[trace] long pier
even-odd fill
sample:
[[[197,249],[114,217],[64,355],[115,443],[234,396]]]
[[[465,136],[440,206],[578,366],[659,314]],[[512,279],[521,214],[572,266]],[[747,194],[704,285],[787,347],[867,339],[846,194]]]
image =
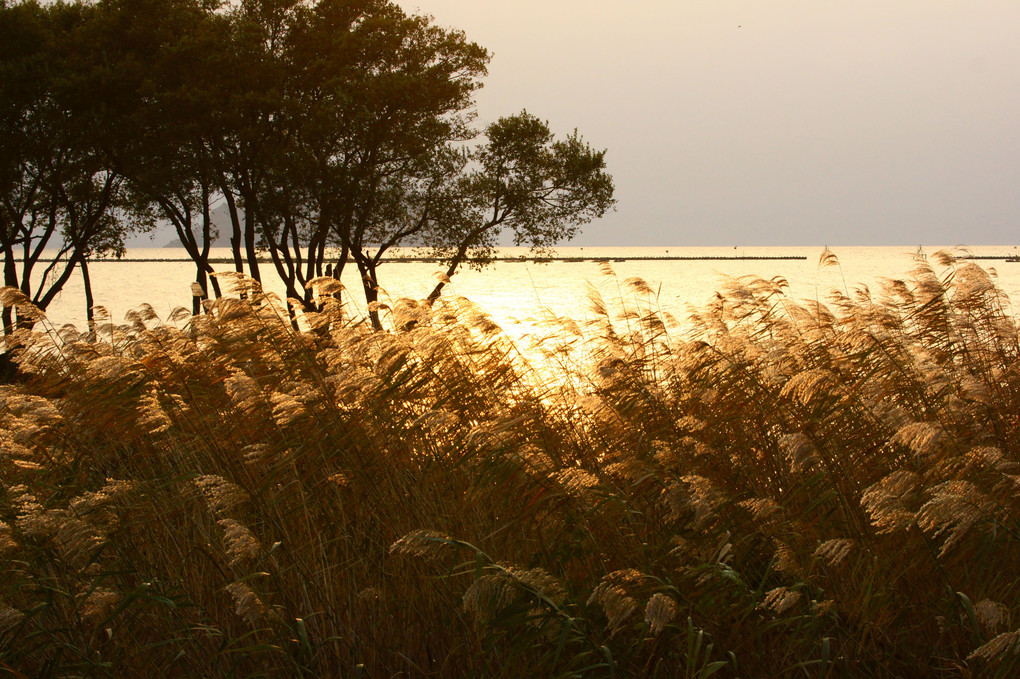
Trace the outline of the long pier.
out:
[[[506,257],[494,257],[488,262],[523,263],[549,263],[614,262],[649,261],[806,261],[808,256],[753,256],[749,255],[729,256],[679,256],[664,255],[658,256],[587,257],[571,256],[534,257],[530,256]],[[176,262],[191,263],[191,259],[176,257],[172,258],[106,258],[90,259],[89,263],[172,263]],[[448,260],[430,257],[383,257],[379,263],[422,263],[445,264]],[[960,260],[995,260],[1011,262],[1017,261],[1014,255],[965,255],[956,257]],[[223,257],[215,257],[208,260],[209,264],[234,264],[233,258]],[[259,262],[272,263],[271,258],[258,258]],[[49,258],[40,258],[38,262],[54,262]],[[468,264],[471,259],[463,261]],[[14,261],[20,263],[21,258]]]
[[[573,263],[588,262],[662,261],[730,261],[753,260],[761,261],[770,260],[807,260],[807,256],[663,256],[588,257],[570,256],[533,257],[526,256],[510,257],[495,257],[486,261],[495,262],[520,263],[540,263],[563,262]],[[180,258],[102,258],[88,260],[92,263],[116,262],[127,263],[168,263],[177,262],[190,263],[192,259]],[[443,264],[449,261],[432,257],[382,257],[379,263],[428,263]],[[217,257],[208,259],[209,264],[234,264],[233,258]],[[271,258],[258,258],[259,262],[272,263]],[[55,260],[49,259],[41,259],[42,262],[50,262]],[[467,259],[463,263],[469,263],[473,260]],[[325,261],[331,261],[328,257]],[[351,264],[354,260],[348,260]]]

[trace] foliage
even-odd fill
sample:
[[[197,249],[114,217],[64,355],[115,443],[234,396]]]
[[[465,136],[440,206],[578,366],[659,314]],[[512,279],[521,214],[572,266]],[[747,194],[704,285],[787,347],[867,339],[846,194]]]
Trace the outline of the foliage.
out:
[[[59,4],[47,7],[29,2],[0,7],[0,102],[0,245],[4,262],[4,285],[19,288],[44,310],[79,266],[85,275],[87,297],[91,295],[86,266],[90,257],[122,254],[127,225],[119,214],[128,207],[124,199],[124,178],[109,154],[117,137],[122,109],[115,103],[132,84],[123,77],[127,71],[110,72],[99,45],[108,43],[96,37],[105,22],[96,7],[80,4]],[[6,332],[14,320],[7,312],[2,321]]]
[[[1020,342],[1008,302],[983,269],[945,256],[941,278],[927,265],[878,292],[834,293],[829,305],[797,303],[783,295],[783,280],[737,279],[681,333],[640,279],[623,280],[617,309],[593,292],[587,323],[562,319],[537,347],[518,349],[482,311],[457,298],[430,306],[406,300],[391,305],[383,334],[347,314],[336,280],[315,280],[323,310],[308,313],[309,332],[294,332],[279,301],[262,295],[249,279],[234,279],[247,298],[221,298],[202,316],[179,313],[164,324],[145,308],[126,326],[99,326],[97,335],[19,330],[21,382],[0,387],[0,553],[0,665],[29,676],[346,676],[350,675],[759,677],[792,676],[1013,676],[1020,665],[1020,590],[1015,575],[1020,552],[1017,497]],[[6,288],[0,302],[26,306],[25,296]]]
[[[378,266],[391,247],[418,245],[449,261],[449,276],[466,258],[481,266],[501,229],[512,229],[516,243],[541,248],[574,236],[578,226],[604,214],[612,205],[613,183],[605,171],[604,156],[574,135],[555,142],[546,124],[524,113],[489,125],[486,139],[476,140],[474,100],[490,54],[459,31],[436,26],[429,17],[409,15],[389,0],[247,0],[232,5],[200,0],[80,0],[43,6],[27,0],[0,5],[0,234],[6,285],[22,289],[43,310],[79,266],[85,278],[91,320],[87,265],[89,257],[122,253],[125,233],[149,228],[158,218],[170,222],[196,267],[194,313],[210,295],[210,247],[216,236],[210,211],[221,202],[229,214],[233,268],[260,283],[267,265],[283,281],[292,311],[314,309],[309,281],[329,274],[337,278],[350,260],[357,265],[368,304],[378,301]],[[59,248],[58,262],[35,283],[31,274],[47,247]],[[211,296],[220,296],[213,276]]]
[[[604,151],[595,151],[575,132],[564,140],[555,140],[547,123],[525,112],[501,119],[486,128],[486,142],[467,157],[476,167],[459,178],[457,195],[462,213],[453,218],[429,221],[420,240],[423,245],[430,246],[439,258],[449,260],[446,278],[452,277],[461,263],[471,255],[473,264],[478,267],[488,262],[503,230],[512,232],[514,245],[528,245],[534,250],[548,249],[559,241],[573,237],[579,225],[604,215],[614,204],[612,179],[605,170]],[[441,280],[428,299],[434,302],[440,295],[444,284]]]

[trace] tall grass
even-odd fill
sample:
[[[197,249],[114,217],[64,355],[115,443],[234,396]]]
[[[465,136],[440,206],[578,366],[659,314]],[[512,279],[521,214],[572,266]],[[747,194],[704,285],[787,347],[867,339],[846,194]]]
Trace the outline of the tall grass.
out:
[[[1020,349],[1016,319],[986,270],[943,254],[939,273],[922,264],[909,279],[807,305],[788,299],[781,280],[736,279],[681,332],[642,280],[621,281],[621,298],[608,303],[592,291],[588,321],[554,320],[548,335],[522,351],[483,312],[462,300],[443,300],[434,308],[403,299],[386,309],[392,331],[379,333],[348,314],[330,281],[319,281],[323,311],[307,316],[308,332],[294,332],[278,301],[249,288],[247,299],[218,299],[203,316],[176,315],[165,324],[144,308],[122,326],[14,332],[23,382],[0,387],[0,671],[16,676],[375,676],[924,677],[1014,676],[1020,669]],[[4,304],[26,302],[7,288]]]

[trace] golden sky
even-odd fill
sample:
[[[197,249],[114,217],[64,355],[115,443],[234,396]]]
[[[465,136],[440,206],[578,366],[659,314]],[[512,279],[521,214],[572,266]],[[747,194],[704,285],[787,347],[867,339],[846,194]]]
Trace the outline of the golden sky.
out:
[[[1012,244],[1020,239],[1020,0],[629,0],[400,0],[404,9],[433,15],[438,23],[459,28],[495,54],[478,105],[483,122],[526,108],[565,134],[575,127],[594,145],[610,149],[607,158],[618,185],[618,213],[588,227],[575,244],[723,244]]]

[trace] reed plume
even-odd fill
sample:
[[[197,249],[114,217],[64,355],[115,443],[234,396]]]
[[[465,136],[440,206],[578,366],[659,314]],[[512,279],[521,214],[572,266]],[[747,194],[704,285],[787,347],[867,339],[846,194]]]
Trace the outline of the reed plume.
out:
[[[119,324],[103,318],[86,332],[45,327],[14,332],[23,383],[0,386],[0,663],[26,676],[50,674],[332,676],[358,675],[534,676],[768,676],[814,672],[821,676],[1009,676],[1018,669],[1020,529],[1016,480],[1020,477],[1020,336],[1008,302],[987,270],[941,252],[915,271],[873,290],[846,286],[823,300],[790,300],[784,279],[736,278],[682,323],[660,311],[655,286],[633,278],[590,288],[588,318],[543,317],[526,340],[513,340],[482,310],[455,296],[431,304],[391,298],[376,309],[388,330],[377,333],[351,310],[334,278],[311,281],[320,306],[301,316],[242,276],[223,275],[236,296],[205,301],[205,313],[176,312],[164,322],[145,306]],[[22,308],[27,302],[8,288],[0,301]]]

